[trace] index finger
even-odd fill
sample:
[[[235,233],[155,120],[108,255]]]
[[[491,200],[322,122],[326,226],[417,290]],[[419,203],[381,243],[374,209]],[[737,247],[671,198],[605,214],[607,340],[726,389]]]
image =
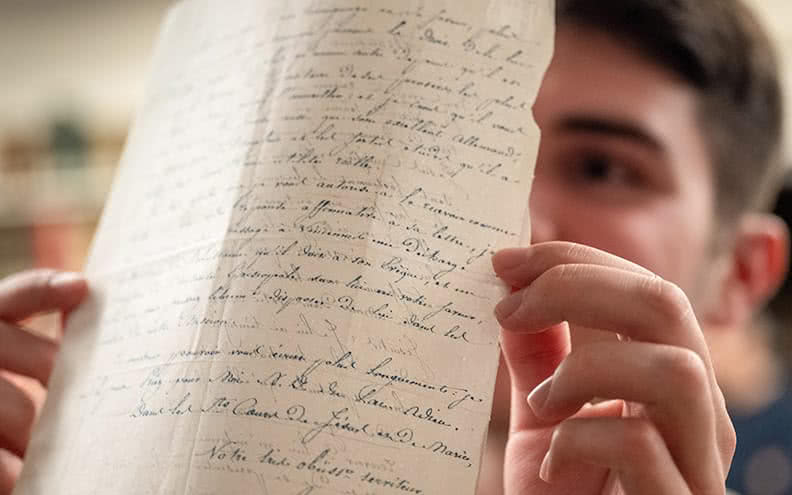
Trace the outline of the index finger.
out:
[[[502,249],[495,254],[492,259],[493,268],[499,278],[513,287],[518,288],[525,287],[547,270],[553,266],[569,264],[579,264],[596,265],[619,269],[649,276],[654,275],[650,271],[628,260],[592,247],[575,243],[559,241],[553,241],[533,245],[529,247]]]
[[[0,320],[13,323],[38,313],[50,311],[60,311],[67,312],[77,306],[87,294],[87,282],[82,276],[76,273],[42,269],[23,272],[0,280]]]
[[[536,333],[566,320],[571,325],[617,333],[639,341],[683,347],[693,350],[709,365],[709,350],[688,298],[678,286],[654,275],[649,276],[634,272],[602,265],[566,264],[549,268],[526,287],[502,300],[496,307],[496,317],[504,330],[520,333]]]

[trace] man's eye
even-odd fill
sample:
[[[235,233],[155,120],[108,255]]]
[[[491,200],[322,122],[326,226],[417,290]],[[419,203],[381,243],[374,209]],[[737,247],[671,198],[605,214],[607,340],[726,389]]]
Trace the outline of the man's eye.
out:
[[[581,158],[576,166],[576,174],[580,180],[602,183],[607,183],[629,185],[634,185],[639,181],[636,173],[627,166],[605,155],[597,154],[590,154]]]
[[[584,159],[581,164],[581,172],[585,177],[602,180],[607,179],[613,174],[613,168],[609,160],[602,156],[589,156]]]

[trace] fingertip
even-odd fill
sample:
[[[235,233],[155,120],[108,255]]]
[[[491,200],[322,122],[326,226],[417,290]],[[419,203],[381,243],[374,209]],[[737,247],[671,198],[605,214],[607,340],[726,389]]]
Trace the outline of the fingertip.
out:
[[[500,301],[496,306],[494,312],[497,319],[502,327],[507,330],[511,329],[509,320],[511,316],[517,312],[522,303],[522,298],[523,294],[520,292],[513,292]]]
[[[527,397],[526,400],[529,406],[537,417],[541,417],[549,396],[552,385],[553,375],[550,375],[538,385],[531,392]]]
[[[552,477],[551,464],[551,451],[549,450],[545,455],[540,466],[539,475],[540,479],[546,483],[552,483],[551,475]]]
[[[52,304],[60,308],[62,312],[64,324],[72,310],[76,308],[83,300],[86,296],[89,290],[88,282],[82,274],[75,272],[59,272],[52,276],[48,285],[55,293],[52,298]]]
[[[87,282],[82,274],[75,272],[59,272],[54,274],[50,280],[50,286],[55,289],[67,291],[80,290],[87,288]]]
[[[18,480],[22,470],[22,459],[9,451],[2,448],[0,448],[0,493],[10,493],[16,482]]]
[[[493,268],[496,274],[501,275],[521,265],[525,260],[527,248],[521,248],[508,248],[502,249],[495,253],[492,258],[492,262]]]

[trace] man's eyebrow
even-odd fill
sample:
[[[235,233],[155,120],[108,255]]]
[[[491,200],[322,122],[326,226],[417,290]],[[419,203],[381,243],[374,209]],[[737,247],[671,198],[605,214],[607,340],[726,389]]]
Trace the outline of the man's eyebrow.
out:
[[[564,117],[557,127],[564,131],[591,133],[620,138],[624,138],[638,142],[650,148],[654,151],[662,153],[665,152],[665,148],[660,141],[641,126],[627,120],[609,117],[578,115]]]

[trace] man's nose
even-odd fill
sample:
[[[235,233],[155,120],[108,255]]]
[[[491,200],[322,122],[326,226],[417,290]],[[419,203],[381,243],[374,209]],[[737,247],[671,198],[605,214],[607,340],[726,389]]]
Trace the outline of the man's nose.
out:
[[[531,210],[531,244],[534,244],[556,240],[555,230],[550,222],[543,218],[534,214],[533,210]]]
[[[542,186],[541,181],[536,181],[531,192],[529,204],[529,211],[531,226],[531,244],[558,240],[558,230],[553,219],[553,212],[552,201],[544,187]]]

